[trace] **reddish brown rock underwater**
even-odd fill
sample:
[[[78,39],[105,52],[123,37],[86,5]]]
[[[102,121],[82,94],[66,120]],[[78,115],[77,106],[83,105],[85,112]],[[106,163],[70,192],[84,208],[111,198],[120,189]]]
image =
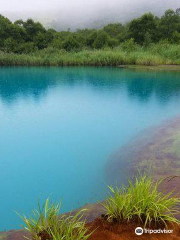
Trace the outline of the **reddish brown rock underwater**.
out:
[[[161,125],[147,130],[138,136],[128,144],[112,155],[107,166],[107,176],[110,181],[113,175],[113,181],[119,182],[122,171],[131,176],[139,169],[148,172],[157,180],[161,178],[165,178],[169,176],[180,176],[180,117],[178,117]]]

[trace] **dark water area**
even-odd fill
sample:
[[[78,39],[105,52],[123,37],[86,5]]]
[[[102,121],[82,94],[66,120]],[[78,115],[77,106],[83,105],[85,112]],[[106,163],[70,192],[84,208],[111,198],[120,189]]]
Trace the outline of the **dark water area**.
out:
[[[42,202],[48,197],[55,201],[63,200],[62,212],[66,212],[80,207],[87,203],[92,203],[104,199],[108,194],[107,186],[114,181],[107,172],[110,157],[115,151],[129,142],[143,130],[160,124],[179,115],[180,111],[180,73],[176,72],[141,71],[115,68],[104,68],[74,67],[67,68],[19,67],[0,68],[0,213],[2,221],[0,221],[0,231],[6,229],[19,228],[20,222],[19,218],[14,211],[27,214],[37,206],[38,198]],[[124,181],[126,172],[124,172],[119,181]],[[126,166],[128,162],[124,159],[122,164]]]

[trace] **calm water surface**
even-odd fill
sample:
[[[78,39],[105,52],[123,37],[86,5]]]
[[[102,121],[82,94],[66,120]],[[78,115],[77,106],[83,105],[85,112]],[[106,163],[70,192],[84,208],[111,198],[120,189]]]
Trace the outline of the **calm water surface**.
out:
[[[14,212],[28,213],[37,206],[38,199],[45,200],[48,196],[55,201],[63,200],[63,211],[69,211],[90,202],[94,202],[105,198],[108,194],[106,185],[110,183],[106,175],[106,165],[111,154],[129,141],[144,129],[151,126],[155,125],[180,114],[180,72],[147,72],[112,68],[0,68],[0,217],[0,230],[18,228],[20,223],[19,218]]]

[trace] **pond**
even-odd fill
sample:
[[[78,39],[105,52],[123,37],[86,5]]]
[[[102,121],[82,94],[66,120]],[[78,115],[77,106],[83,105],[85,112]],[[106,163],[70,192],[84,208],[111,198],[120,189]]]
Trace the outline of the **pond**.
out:
[[[42,202],[48,197],[55,201],[62,201],[62,212],[70,211],[80,207],[87,203],[92,203],[104,199],[108,194],[107,185],[111,184],[107,175],[107,166],[110,156],[118,149],[127,143],[145,129],[159,124],[178,115],[180,111],[180,73],[164,71],[144,71],[115,68],[73,67],[66,68],[26,67],[1,67],[0,72],[0,213],[1,217],[0,224],[0,231],[19,228],[21,221],[15,212],[29,214],[31,210],[37,207],[38,199]],[[125,179],[122,173],[122,181]]]

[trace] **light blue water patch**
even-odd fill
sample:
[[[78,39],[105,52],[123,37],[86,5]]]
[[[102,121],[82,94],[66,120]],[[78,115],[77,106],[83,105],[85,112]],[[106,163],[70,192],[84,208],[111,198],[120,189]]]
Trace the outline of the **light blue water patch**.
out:
[[[17,68],[0,68],[0,213],[1,217],[0,224],[0,230],[18,228],[21,222],[15,211],[28,214],[37,206],[38,198],[43,202],[49,195],[52,200],[57,201],[63,200],[63,212],[69,211],[88,203],[104,199],[108,193],[107,187],[109,183],[106,177],[106,164],[110,155],[117,149],[125,144],[145,128],[162,123],[165,120],[172,118],[180,113],[180,72],[151,72],[137,71],[114,68],[79,68],[75,67],[65,68],[35,68],[19,67]]]

